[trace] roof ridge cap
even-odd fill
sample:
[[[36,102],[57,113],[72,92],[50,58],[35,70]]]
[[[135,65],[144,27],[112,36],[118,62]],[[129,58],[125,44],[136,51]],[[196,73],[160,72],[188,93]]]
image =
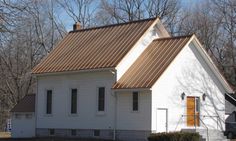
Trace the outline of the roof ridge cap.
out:
[[[73,33],[85,31],[97,29],[105,28],[117,26],[130,24],[142,22],[149,21],[153,20],[154,21],[159,17],[155,17],[153,18],[149,18],[137,20],[127,22],[121,23],[111,24],[94,27],[91,27],[83,29],[80,29],[75,31],[71,30],[73,31],[69,31],[69,33]]]

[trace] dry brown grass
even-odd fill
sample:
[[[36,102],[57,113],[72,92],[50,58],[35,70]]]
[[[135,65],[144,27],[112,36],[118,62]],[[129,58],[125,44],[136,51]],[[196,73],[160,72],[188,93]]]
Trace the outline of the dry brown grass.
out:
[[[0,138],[10,138],[11,136],[10,132],[0,132]]]

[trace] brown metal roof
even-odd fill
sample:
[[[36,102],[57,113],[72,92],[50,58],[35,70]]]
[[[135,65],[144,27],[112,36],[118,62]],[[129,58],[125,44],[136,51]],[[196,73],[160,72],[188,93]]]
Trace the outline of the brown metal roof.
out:
[[[153,85],[162,74],[169,65],[174,59],[181,50],[187,43],[190,40],[191,36],[183,36],[181,37],[174,37],[157,39],[152,42],[144,51],[138,58],[134,63],[128,70],[113,87],[115,89],[119,89],[138,88],[151,88]]]
[[[29,94],[31,95],[26,95],[25,97],[21,99],[19,103],[14,106],[11,110],[11,112],[35,112],[35,94]]]
[[[32,73],[38,74],[43,73],[57,72],[70,71],[74,71],[88,69],[111,68],[116,67],[121,60],[129,51],[135,44],[145,32],[156,20],[156,18],[151,18],[153,19],[148,19],[126,23],[93,28],[87,29],[82,29],[77,31],[73,31],[68,34],[47,57],[32,70]]]

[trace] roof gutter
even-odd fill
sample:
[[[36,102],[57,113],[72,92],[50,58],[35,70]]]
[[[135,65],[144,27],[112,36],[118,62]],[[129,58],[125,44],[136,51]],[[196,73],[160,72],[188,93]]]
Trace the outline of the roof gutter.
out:
[[[54,72],[40,73],[32,73],[33,75],[38,76],[44,76],[53,75],[57,75],[72,74],[78,73],[93,72],[100,72],[109,71],[113,73],[116,71],[115,68],[101,68],[97,69],[87,69],[72,71],[68,71]]]
[[[151,91],[151,88],[129,88],[117,89],[113,88],[111,89],[115,92],[121,92],[134,91]]]

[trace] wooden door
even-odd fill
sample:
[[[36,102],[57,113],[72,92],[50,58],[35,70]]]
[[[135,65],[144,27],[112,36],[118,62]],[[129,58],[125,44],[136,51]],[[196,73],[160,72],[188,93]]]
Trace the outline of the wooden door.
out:
[[[187,126],[199,126],[199,115],[200,117],[199,112],[199,98],[193,97],[187,97]]]

